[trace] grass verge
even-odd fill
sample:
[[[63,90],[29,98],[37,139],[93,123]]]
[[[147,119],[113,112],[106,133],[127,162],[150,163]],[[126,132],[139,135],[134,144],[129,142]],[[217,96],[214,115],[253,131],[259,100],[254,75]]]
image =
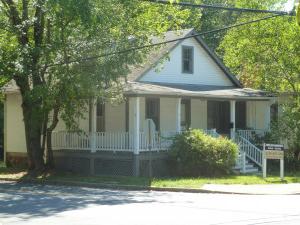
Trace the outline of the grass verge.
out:
[[[172,188],[200,188],[206,184],[242,184],[246,185],[255,184],[270,184],[293,183],[300,183],[300,172],[292,174],[286,174],[284,181],[281,181],[278,175],[271,175],[265,179],[258,175],[235,175],[223,177],[213,178],[200,177],[196,178],[157,178],[151,179],[144,177],[133,177],[111,176],[87,176],[69,173],[51,173],[35,178],[36,180],[40,181],[79,182],[120,186],[128,185],[132,186],[149,187]],[[0,180],[8,180],[12,179],[21,181],[22,180],[31,179],[25,170],[13,168],[6,168],[4,164],[0,161]]]

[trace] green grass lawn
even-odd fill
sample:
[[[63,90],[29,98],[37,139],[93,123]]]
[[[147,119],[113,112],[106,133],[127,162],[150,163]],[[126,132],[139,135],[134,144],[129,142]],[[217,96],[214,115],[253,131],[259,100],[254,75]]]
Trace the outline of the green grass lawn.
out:
[[[51,173],[41,176],[37,177],[36,179],[41,181],[45,180],[54,181],[66,181],[95,183],[115,185],[130,185],[148,187],[159,187],[182,188],[200,188],[205,184],[243,184],[247,185],[254,184],[269,184],[292,183],[300,183],[300,172],[294,174],[290,173],[286,174],[284,182],[280,180],[279,175],[271,175],[265,179],[258,175],[233,175],[224,177],[212,178],[201,177],[195,178],[157,178],[151,179],[144,177],[125,177],[117,176],[113,177],[105,176],[87,176],[75,174],[67,173]],[[6,168],[2,161],[0,164],[0,179],[13,179],[20,180],[29,178],[27,172],[21,169]]]

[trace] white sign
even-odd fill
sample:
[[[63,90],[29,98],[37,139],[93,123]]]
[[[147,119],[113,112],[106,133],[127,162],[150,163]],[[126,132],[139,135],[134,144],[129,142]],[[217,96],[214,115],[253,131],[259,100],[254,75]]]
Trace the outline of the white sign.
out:
[[[280,177],[283,181],[284,177],[284,147],[283,145],[275,144],[264,144],[263,147],[263,160],[262,164],[263,174],[263,178],[266,178],[267,174],[267,159],[279,159],[280,161]]]
[[[265,144],[265,150],[270,150],[279,151],[283,151],[284,150],[284,146],[281,144]]]

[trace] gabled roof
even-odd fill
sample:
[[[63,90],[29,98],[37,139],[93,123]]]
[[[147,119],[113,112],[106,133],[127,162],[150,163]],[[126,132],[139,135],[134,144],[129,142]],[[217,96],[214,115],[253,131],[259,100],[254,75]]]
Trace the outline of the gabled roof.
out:
[[[144,64],[139,65],[135,65],[131,70],[131,72],[127,77],[128,81],[136,81],[140,79],[143,75],[160,62],[160,60],[175,48],[181,41],[179,40],[180,41],[169,42],[171,43],[164,44],[158,47],[155,47],[154,50],[149,53],[144,61]],[[152,43],[154,44],[158,43],[172,40],[185,37],[189,35],[193,32],[193,29],[184,29],[186,30],[173,31],[169,31],[164,34],[163,37],[152,37]]]
[[[127,77],[129,81],[139,81],[140,78],[150,70],[156,66],[160,61],[160,60],[173,50],[176,46],[180,44],[183,40],[180,40],[168,43],[156,48],[152,51],[146,56],[145,63],[141,65],[137,65],[131,69],[131,73]],[[200,45],[214,61],[218,67],[219,67],[235,86],[241,88],[242,86],[236,77],[236,76],[231,73],[230,72],[219,58],[208,46],[200,36],[196,36],[198,37],[194,37]],[[163,37],[164,38],[158,37],[153,37],[152,42],[153,44],[177,39],[187,37],[191,35],[195,34],[194,29],[184,29],[186,30],[172,31],[166,32]]]

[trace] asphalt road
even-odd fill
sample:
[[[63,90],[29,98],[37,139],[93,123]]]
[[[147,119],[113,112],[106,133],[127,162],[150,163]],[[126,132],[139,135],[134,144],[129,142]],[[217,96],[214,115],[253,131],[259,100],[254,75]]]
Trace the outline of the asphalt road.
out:
[[[0,183],[0,224],[6,225],[10,224],[14,224],[46,225],[51,224],[60,225],[91,225],[95,224],[116,225],[151,225],[165,224],[176,225],[247,225],[261,224],[274,225],[300,225],[300,195],[245,195],[178,193],[164,192],[130,191],[103,190],[99,189],[71,187],[31,185],[8,183]]]

